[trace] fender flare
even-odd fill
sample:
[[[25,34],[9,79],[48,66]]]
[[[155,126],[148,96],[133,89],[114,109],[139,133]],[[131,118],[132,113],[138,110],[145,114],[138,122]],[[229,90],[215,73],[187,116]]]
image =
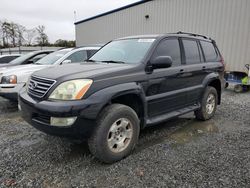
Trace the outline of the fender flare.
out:
[[[86,99],[90,105],[89,111],[88,113],[85,109],[85,113],[86,117],[92,119],[96,119],[103,108],[109,104],[111,104],[112,99],[125,95],[130,94],[134,94],[138,96],[142,101],[144,111],[144,115],[146,116],[147,108],[145,104],[146,104],[146,99],[144,91],[141,85],[134,82],[130,83],[128,83],[120,84],[108,87],[100,90],[96,92],[91,95]]]

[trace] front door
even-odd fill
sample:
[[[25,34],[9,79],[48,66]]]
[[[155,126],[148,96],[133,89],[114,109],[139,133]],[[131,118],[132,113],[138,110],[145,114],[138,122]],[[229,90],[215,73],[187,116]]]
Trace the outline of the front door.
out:
[[[181,52],[178,38],[166,38],[161,41],[157,47],[153,55],[152,56],[151,60],[159,56],[169,56],[172,58],[173,62],[172,66],[169,68],[154,69],[149,76],[148,86],[146,90],[146,97],[148,105],[148,115],[150,118],[183,108],[186,103],[186,91],[185,93],[186,84],[185,80],[183,76],[183,69],[181,57]]]

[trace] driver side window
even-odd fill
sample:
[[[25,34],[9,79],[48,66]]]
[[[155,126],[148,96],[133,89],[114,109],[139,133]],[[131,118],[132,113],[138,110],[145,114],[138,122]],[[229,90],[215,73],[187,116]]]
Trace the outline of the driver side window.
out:
[[[155,58],[159,56],[170,56],[172,58],[173,62],[172,66],[180,66],[181,64],[181,55],[179,43],[178,39],[174,38],[170,38],[172,39],[166,39],[161,41],[159,45],[157,47],[153,55],[153,58]]]
[[[72,54],[67,58],[66,59],[66,60],[70,60],[72,62],[70,63],[75,63],[85,61],[87,58],[87,54],[86,50],[80,50],[82,51],[78,51]]]

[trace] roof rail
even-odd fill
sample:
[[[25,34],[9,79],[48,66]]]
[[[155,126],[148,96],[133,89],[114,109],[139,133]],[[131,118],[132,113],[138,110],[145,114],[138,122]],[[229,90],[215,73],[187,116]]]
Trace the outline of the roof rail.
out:
[[[191,33],[179,31],[180,32],[175,33],[178,34],[186,34],[191,36],[200,37],[207,39],[212,39],[207,37],[206,36],[193,33]]]

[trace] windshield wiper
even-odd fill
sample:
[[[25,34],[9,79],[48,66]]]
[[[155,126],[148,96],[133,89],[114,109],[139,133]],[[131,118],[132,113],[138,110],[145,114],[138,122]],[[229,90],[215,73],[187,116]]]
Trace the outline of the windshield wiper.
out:
[[[103,61],[99,61],[101,62],[108,63],[116,63],[125,64],[125,62],[121,61],[107,60]]]

